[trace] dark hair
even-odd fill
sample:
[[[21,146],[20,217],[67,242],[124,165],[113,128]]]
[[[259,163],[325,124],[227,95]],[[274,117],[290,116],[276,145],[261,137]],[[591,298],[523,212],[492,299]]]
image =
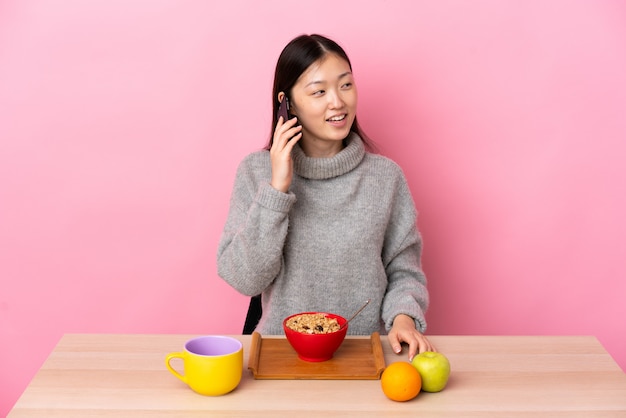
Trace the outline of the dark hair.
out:
[[[288,98],[291,98],[291,90],[301,75],[314,63],[328,54],[335,54],[347,62],[352,71],[352,67],[350,61],[345,51],[334,41],[321,35],[315,34],[309,35],[301,35],[295,38],[287,44],[281,53],[276,64],[272,94],[272,122],[269,141],[266,149],[270,149],[273,142],[273,133],[278,121],[277,113],[279,105],[278,96],[279,92],[284,92]],[[369,138],[368,138],[360,127],[356,117],[356,115],[350,130],[359,135],[367,149],[373,150],[374,146]]]

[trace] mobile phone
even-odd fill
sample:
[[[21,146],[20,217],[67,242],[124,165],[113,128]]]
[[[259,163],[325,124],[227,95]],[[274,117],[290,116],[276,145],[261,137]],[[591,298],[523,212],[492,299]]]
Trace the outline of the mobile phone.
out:
[[[290,115],[289,110],[290,109],[289,100],[286,95],[285,95],[282,101],[283,102],[280,102],[277,114],[277,121],[282,115],[283,119],[283,123],[287,122],[287,121],[296,116]],[[300,124],[296,124],[297,127]],[[288,139],[291,140],[292,138]]]
[[[289,101],[287,97],[288,96],[284,96],[284,99],[280,102],[277,114],[277,121],[282,115],[283,119],[283,123],[287,122],[290,118],[289,111]]]

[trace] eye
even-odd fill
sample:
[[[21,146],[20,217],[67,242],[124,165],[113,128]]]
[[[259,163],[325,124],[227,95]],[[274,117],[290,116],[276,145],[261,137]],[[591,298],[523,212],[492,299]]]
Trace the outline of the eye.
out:
[[[353,84],[352,82],[347,82],[349,83],[346,83],[341,86],[343,90],[344,89],[349,89],[351,88]]]
[[[316,90],[318,91],[314,91],[313,94],[315,96],[320,96],[324,94],[325,92],[325,90]]]

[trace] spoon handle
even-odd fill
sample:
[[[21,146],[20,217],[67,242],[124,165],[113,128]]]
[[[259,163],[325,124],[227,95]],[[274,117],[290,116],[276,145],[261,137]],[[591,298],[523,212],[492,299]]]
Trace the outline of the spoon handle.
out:
[[[370,299],[368,299],[363,306],[358,309],[353,316],[346,321],[340,328],[341,329],[342,329],[362,311],[370,302]]]

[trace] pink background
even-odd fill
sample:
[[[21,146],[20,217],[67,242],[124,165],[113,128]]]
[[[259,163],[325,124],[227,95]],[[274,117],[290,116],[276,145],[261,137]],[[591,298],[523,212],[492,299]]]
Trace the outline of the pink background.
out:
[[[622,368],[626,368],[626,192],[626,76],[626,7],[622,1],[317,1],[314,6],[282,1],[157,1],[3,0],[0,9],[0,417],[8,411],[63,333],[240,333],[248,300],[229,288],[216,275],[215,256],[237,164],[245,154],[264,146],[269,132],[271,79],[275,60],[286,41],[301,33],[319,32],[337,39],[351,55],[360,92],[360,120],[381,151],[404,167],[420,213],[419,223],[425,239],[424,264],[432,294],[432,307],[428,314],[430,334],[595,334]]]

